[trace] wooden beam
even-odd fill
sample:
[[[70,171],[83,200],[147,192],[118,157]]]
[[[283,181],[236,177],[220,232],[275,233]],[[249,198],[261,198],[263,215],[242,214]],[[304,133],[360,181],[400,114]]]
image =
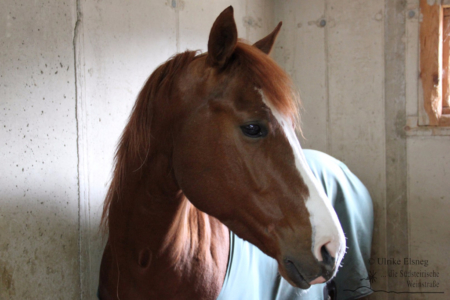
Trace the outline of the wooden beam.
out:
[[[438,125],[442,107],[442,67],[442,61],[441,57],[442,49],[441,39],[442,35],[441,16],[442,11],[439,4],[429,5],[426,0],[420,0],[420,8],[422,16],[422,22],[420,28],[420,77],[422,82],[424,102],[424,108],[429,118],[429,125]]]
[[[442,107],[446,107],[450,106],[449,102],[450,94],[450,51],[450,8],[443,8],[443,25],[442,48],[442,74],[443,78],[442,83]]]
[[[441,115],[440,119],[439,120],[439,126],[450,126],[450,115]]]

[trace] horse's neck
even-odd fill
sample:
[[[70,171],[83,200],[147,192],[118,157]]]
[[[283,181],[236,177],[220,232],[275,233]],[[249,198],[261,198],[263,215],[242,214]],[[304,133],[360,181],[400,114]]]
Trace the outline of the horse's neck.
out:
[[[127,189],[120,200],[110,211],[110,232],[109,245],[112,257],[110,263],[112,267],[110,277],[119,276],[118,281],[114,280],[120,289],[129,296],[133,296],[130,286],[137,286],[139,291],[136,295],[142,295],[143,290],[149,295],[166,299],[176,298],[215,299],[221,289],[227,265],[229,248],[229,236],[228,229],[216,219],[196,209],[180,191],[167,193],[164,183],[159,180],[155,180],[154,174],[149,174],[139,185]],[[168,188],[174,184],[167,184]]]

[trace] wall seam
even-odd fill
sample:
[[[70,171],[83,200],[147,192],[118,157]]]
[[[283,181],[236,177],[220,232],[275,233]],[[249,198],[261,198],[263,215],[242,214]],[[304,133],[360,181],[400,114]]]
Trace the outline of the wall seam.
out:
[[[386,93],[386,71],[387,55],[386,44],[387,46],[386,28],[388,25],[388,9],[386,4],[388,0],[385,0],[383,4],[384,12],[384,16],[382,30],[382,38],[383,64],[384,62],[383,69],[384,80],[382,82],[383,92],[382,96],[383,96],[382,102],[383,101],[382,111],[384,119],[384,129],[383,127],[384,135],[384,147],[383,145],[384,153],[384,187],[383,193],[384,203],[384,221],[383,223],[385,231],[385,234],[383,242],[383,255],[389,258],[388,234],[388,230],[389,224],[388,220],[389,216],[387,210],[388,212],[388,202],[387,198],[388,196],[387,187],[388,183],[387,158],[387,131],[386,108],[386,101],[387,97]],[[390,277],[386,276],[383,283],[387,291],[390,287],[389,282],[389,278]],[[388,266],[384,266],[383,272],[389,272]],[[388,300],[390,297],[390,293],[386,297]],[[404,295],[400,295],[401,297]]]
[[[178,7],[179,3],[176,3],[175,9],[176,13],[176,49],[177,53],[180,53],[180,10]]]
[[[245,36],[246,34],[245,39],[248,40],[249,40],[249,33],[250,27],[248,23],[249,21],[249,17],[250,17],[248,13],[248,0],[246,0],[245,3],[245,15],[244,22],[247,24],[244,24],[245,26],[246,31]]]
[[[403,129],[406,123],[406,98],[405,65],[406,46],[403,38],[406,32],[406,18],[405,14],[406,2],[402,0],[386,1],[385,2],[384,41],[384,103],[385,125],[385,164],[386,188],[385,192],[386,206],[386,239],[387,256],[397,258],[409,257],[408,215],[407,180],[407,160],[406,135]],[[408,286],[403,282],[388,277],[388,290],[405,292],[409,290]],[[395,295],[390,294],[387,299],[409,299],[409,294]],[[388,266],[389,271],[394,270],[394,266]]]
[[[326,103],[326,134],[325,132],[326,138],[326,151],[328,154],[332,154],[330,142],[330,102],[329,79],[329,55],[328,46],[329,48],[328,41],[328,26],[324,26],[324,42],[325,76]],[[326,0],[324,2],[324,19],[329,23],[328,17],[329,19],[328,12],[328,1]]]
[[[78,38],[81,19],[80,0],[76,0],[76,21],[74,27],[73,39],[72,44],[73,49],[74,69],[74,79],[75,113],[76,135],[76,144],[77,166],[77,189],[78,211],[78,226],[77,230],[78,234],[78,255],[79,283],[80,299],[82,299],[82,275],[81,252],[81,203],[80,170],[80,136],[79,132],[78,103],[78,77],[77,59],[78,61],[77,52],[77,42]]]

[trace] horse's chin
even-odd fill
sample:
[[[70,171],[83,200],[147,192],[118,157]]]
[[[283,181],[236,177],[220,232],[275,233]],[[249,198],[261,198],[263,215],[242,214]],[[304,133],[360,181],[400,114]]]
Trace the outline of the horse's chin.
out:
[[[311,285],[303,276],[297,269],[294,265],[294,264],[288,262],[283,265],[285,266],[283,269],[279,268],[279,271],[280,275],[284,277],[291,285],[299,288],[305,290],[310,289]]]

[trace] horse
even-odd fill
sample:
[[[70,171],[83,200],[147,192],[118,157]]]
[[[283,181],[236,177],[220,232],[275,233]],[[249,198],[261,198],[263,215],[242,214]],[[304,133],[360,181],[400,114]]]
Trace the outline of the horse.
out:
[[[113,176],[104,204],[101,227],[109,234],[101,262],[98,299],[191,299],[212,300],[218,297],[224,283],[230,256],[231,233],[255,246],[276,262],[277,271],[291,286],[303,289],[328,281],[335,275],[345,252],[346,242],[340,223],[320,184],[309,169],[296,134],[298,107],[297,97],[289,77],[269,56],[281,27],[281,23],[266,37],[251,45],[239,39],[231,5],[217,17],[210,31],[207,53],[200,54],[196,51],[188,51],[175,55],[152,73],[139,94],[117,148]]]

